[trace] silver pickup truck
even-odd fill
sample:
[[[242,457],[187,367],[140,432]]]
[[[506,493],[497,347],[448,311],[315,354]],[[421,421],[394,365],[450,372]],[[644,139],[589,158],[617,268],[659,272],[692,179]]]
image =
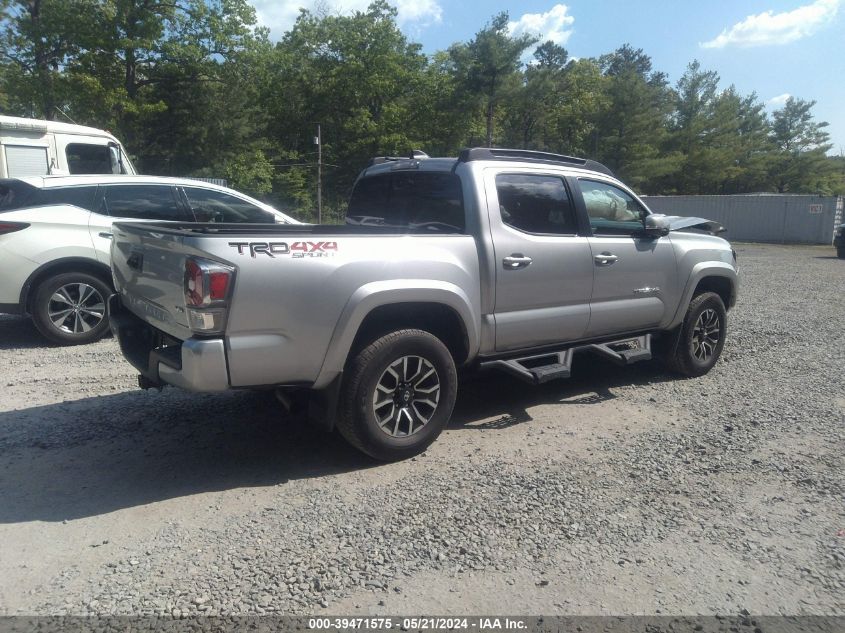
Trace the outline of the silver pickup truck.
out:
[[[171,385],[198,392],[251,388],[276,390],[283,402],[295,391],[309,390],[310,416],[327,429],[337,428],[351,444],[380,460],[400,459],[424,450],[448,424],[458,390],[457,368],[502,370],[535,384],[569,376],[574,353],[588,350],[624,365],[650,358],[659,351],[673,370],[690,377],[705,374],[716,363],[726,338],[726,312],[736,301],[738,281],[735,251],[715,234],[721,228],[705,220],[655,215],[604,166],[593,161],[532,151],[477,148],[464,150],[457,159],[376,157],[358,178],[349,202],[346,225],[115,224],[111,264],[117,293],[109,299],[110,323],[126,358],[139,370],[142,388]]]

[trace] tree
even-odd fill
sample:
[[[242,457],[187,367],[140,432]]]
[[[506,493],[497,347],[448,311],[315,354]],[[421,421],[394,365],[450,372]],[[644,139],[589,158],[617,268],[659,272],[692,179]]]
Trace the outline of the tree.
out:
[[[716,131],[715,110],[719,78],[715,71],[702,71],[698,61],[692,61],[679,81],[675,93],[675,106],[673,132],[670,146],[680,154],[679,168],[673,178],[679,191],[686,193],[698,193],[709,186],[714,180],[714,169],[718,174],[719,163],[724,167],[723,159],[715,142]]]
[[[528,35],[513,37],[509,35],[508,25],[509,17],[507,12],[502,12],[493,18],[470,42],[452,45],[449,50],[456,76],[459,82],[469,94],[476,96],[483,110],[486,127],[486,143],[489,148],[494,143],[494,122],[496,108],[509,79],[520,69],[522,54],[538,40]]]
[[[397,11],[385,0],[376,0],[363,11],[333,15],[322,9],[301,12],[292,29],[273,45],[266,30],[258,27],[251,0],[0,0],[0,111],[14,115],[60,118],[109,129],[122,139],[144,173],[226,177],[235,187],[278,204],[299,208],[302,219],[313,218],[316,184],[314,136],[318,122],[323,127],[324,215],[339,220],[354,178],[372,156],[408,154],[418,147],[433,155],[455,155],[463,145],[498,144],[598,158],[633,186],[649,193],[728,193],[770,190],[822,193],[840,192],[845,188],[844,159],[825,155],[831,149],[825,123],[814,121],[811,102],[792,99],[770,117],[756,94],[742,95],[733,86],[721,90],[718,75],[693,61],[673,89],[645,52],[626,44],[597,59],[570,59],[566,49],[548,40],[536,46],[531,64],[522,63],[535,38],[512,35],[507,13],[496,14],[472,39],[428,56],[397,27]]]
[[[429,133],[425,107],[418,107],[418,101],[425,98],[427,60],[417,44],[411,44],[396,24],[396,10],[383,0],[376,0],[366,10],[347,15],[319,15],[303,10],[290,32],[277,45],[275,53],[273,87],[265,97],[278,124],[273,128],[276,146],[295,150],[300,163],[314,163],[313,138],[317,123],[321,123],[324,141],[323,156],[329,167],[327,179],[332,182],[325,195],[329,205],[342,205],[360,168],[375,155],[409,155],[411,149],[423,145]],[[286,192],[285,196],[294,197],[298,192]]]
[[[599,65],[594,60],[582,59],[569,63],[562,77],[560,88],[560,98],[543,131],[544,145],[550,150],[572,155],[598,157],[597,148],[599,115],[609,107],[608,88],[609,78],[602,75]]]
[[[93,14],[96,8],[94,0],[5,0],[0,3],[0,57],[5,66],[4,81],[10,97],[11,107],[21,113],[36,117],[50,119],[56,118],[67,97],[66,77],[63,71],[70,57],[79,50],[78,39],[87,37],[92,31]]]
[[[811,111],[816,102],[790,97],[782,108],[773,113],[770,137],[776,151],[770,172],[772,181],[778,192],[832,193],[839,180],[834,163],[825,155],[832,147],[826,130],[827,122],[816,122]]]
[[[704,193],[745,193],[765,190],[767,186],[767,175],[772,149],[768,136],[769,124],[764,105],[754,93],[745,97],[741,96],[733,85],[717,96],[714,106],[715,129],[713,134],[714,142],[723,148],[712,184]]]
[[[545,128],[563,97],[561,89],[563,77],[569,54],[564,48],[549,41],[539,46],[534,55],[537,64],[530,65],[521,73],[514,73],[508,80],[508,86],[505,91],[505,122],[503,138],[507,145],[520,146],[525,149],[534,148],[547,149],[542,139],[536,139],[537,132]]]
[[[665,74],[653,71],[651,59],[640,49],[634,49],[626,44],[610,54],[601,57],[599,63],[606,78],[605,106],[598,116],[595,148],[597,156],[619,175],[633,186],[652,193],[657,180],[669,176],[677,170],[678,157],[664,151],[666,145],[673,98],[672,91],[668,88]]]

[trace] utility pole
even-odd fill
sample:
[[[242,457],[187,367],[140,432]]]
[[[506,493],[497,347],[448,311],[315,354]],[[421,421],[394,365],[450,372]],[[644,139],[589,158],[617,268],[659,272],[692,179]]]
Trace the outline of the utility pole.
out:
[[[322,224],[322,185],[321,181],[322,177],[322,154],[321,131],[321,127],[319,123],[317,126],[317,135],[314,140],[315,145],[317,145],[317,216],[318,224]]]

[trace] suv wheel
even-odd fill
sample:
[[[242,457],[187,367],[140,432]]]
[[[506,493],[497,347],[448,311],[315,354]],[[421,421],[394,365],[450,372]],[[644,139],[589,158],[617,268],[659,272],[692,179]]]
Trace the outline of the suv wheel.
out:
[[[837,254],[838,258],[843,259],[845,259],[845,247],[839,247],[837,250]]]
[[[704,375],[715,365],[722,351],[725,342],[727,330],[727,314],[722,300],[717,293],[705,292],[694,297],[689,306],[682,325],[672,337],[667,353],[667,364],[673,370],[683,375],[692,377]]]
[[[347,368],[341,400],[337,428],[344,438],[361,451],[381,461],[396,461],[422,452],[438,437],[450,420],[457,393],[457,376],[454,361],[446,346],[432,334],[420,330],[408,329],[391,333],[376,340],[357,353]]]
[[[98,340],[108,332],[109,326],[105,307],[106,299],[111,291],[108,285],[99,278],[86,273],[76,272],[68,272],[51,276],[40,283],[36,289],[31,309],[33,320],[38,330],[51,341],[64,345],[84,344]]]

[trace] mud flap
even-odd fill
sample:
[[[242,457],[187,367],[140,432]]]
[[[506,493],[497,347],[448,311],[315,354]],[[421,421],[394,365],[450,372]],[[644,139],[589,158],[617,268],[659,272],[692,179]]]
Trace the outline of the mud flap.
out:
[[[330,432],[334,429],[338,405],[342,384],[343,374],[339,373],[328,386],[322,389],[311,391],[309,395],[308,412],[308,416],[309,422],[318,428],[325,431]]]

